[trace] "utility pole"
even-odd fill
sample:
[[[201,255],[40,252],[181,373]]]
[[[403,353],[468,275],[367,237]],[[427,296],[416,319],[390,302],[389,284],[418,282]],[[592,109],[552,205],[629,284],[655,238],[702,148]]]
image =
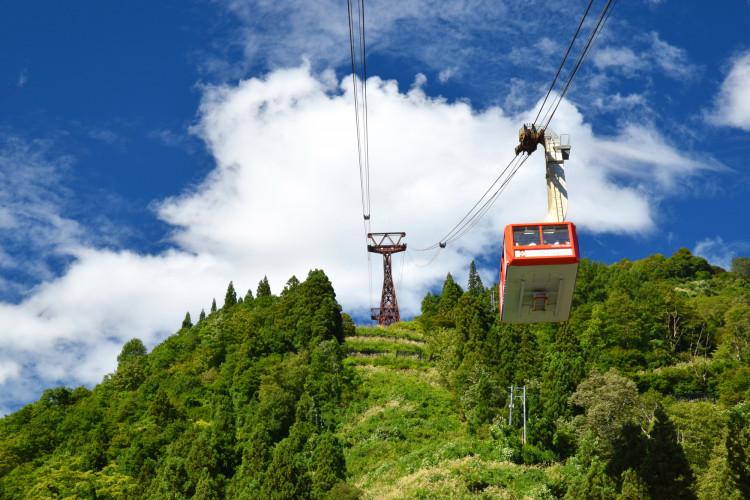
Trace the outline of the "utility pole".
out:
[[[524,384],[523,389],[523,444],[525,445],[527,441],[526,426],[527,415],[526,404],[526,387]]]
[[[510,385],[509,412],[509,416],[508,425],[512,427],[512,419],[514,404],[514,400],[513,393],[514,387]]]
[[[512,422],[513,410],[515,406],[514,402],[515,398],[522,398],[522,407],[523,411],[522,418],[523,425],[522,434],[522,442],[525,446],[527,442],[527,415],[526,392],[526,387],[525,385],[521,387],[510,386],[509,408],[509,414],[508,425],[512,427]],[[517,393],[521,391],[521,395]]]
[[[405,251],[407,247],[406,243],[402,242],[406,235],[404,232],[392,232],[390,233],[368,233],[368,252],[381,254],[383,257],[383,268],[384,276],[380,307],[371,309],[371,318],[377,321],[380,326],[387,326],[393,323],[400,321],[400,314],[397,301],[395,287],[392,276],[391,258],[392,254]]]

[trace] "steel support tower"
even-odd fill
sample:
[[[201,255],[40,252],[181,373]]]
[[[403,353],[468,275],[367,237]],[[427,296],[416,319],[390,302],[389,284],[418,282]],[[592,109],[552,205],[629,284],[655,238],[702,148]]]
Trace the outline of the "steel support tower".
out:
[[[404,232],[392,232],[388,233],[368,233],[368,252],[381,254],[383,257],[383,268],[384,276],[380,307],[371,309],[371,318],[377,321],[379,325],[384,326],[400,321],[400,315],[396,295],[395,287],[392,276],[391,255],[397,253],[405,251],[407,247],[406,243],[402,242],[406,235]]]

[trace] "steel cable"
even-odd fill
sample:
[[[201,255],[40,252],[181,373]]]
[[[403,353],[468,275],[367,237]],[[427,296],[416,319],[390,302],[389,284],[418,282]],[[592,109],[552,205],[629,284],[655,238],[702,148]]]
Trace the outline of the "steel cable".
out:
[[[538,119],[552,91],[572,49],[585,20],[589,12],[594,0],[590,0],[584,13],[570,42],[563,58],[559,66],[551,84],[547,92],[536,116],[533,122],[535,126]]]
[[[599,17],[595,26],[590,35],[584,48],[580,54],[574,66],[569,75],[563,90],[556,100],[556,104],[548,110],[549,119],[545,113],[544,123],[542,129],[546,129],[568,91],[573,80],[581,66],[582,63],[589,51],[600,30],[603,26],[604,20],[608,18],[608,14],[613,3],[613,0],[608,0]]]
[[[519,158],[518,154],[507,165],[482,196],[462,218],[435,244],[415,250],[420,251],[426,251],[444,248],[447,243],[455,242],[476,226],[480,220],[494,204],[505,188],[528,158],[528,154],[512,168],[513,163]],[[540,130],[546,129],[568,91],[573,80],[581,66],[593,43],[602,31],[607,19],[616,0],[608,0],[601,12],[595,25],[583,49],[577,58],[573,68],[567,78],[562,92],[553,100],[542,118],[543,125]],[[561,63],[534,120],[535,125],[542,112],[556,83],[594,1],[590,0],[564,55]],[[505,174],[512,167],[511,173],[484,203],[476,209]]]

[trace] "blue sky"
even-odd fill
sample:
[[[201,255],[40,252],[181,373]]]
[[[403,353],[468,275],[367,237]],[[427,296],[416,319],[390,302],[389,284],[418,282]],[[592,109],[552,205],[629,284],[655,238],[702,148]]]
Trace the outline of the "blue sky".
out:
[[[56,384],[93,384],[109,371],[123,342],[137,335],[152,346],[175,329],[186,309],[195,315],[233,279],[240,289],[253,287],[266,273],[277,291],[289,276],[320,266],[330,274],[344,306],[357,315],[369,306],[358,199],[345,1],[336,0],[272,2],[219,0],[146,2],[15,2],[4,6],[0,26],[0,208],[0,413],[36,397],[42,388]],[[750,4],[745,0],[727,0],[720,9],[700,1],[620,1],[551,127],[560,133],[571,133],[572,155],[568,166],[571,218],[580,225],[582,252],[591,258],[608,262],[689,248],[724,266],[733,255],[750,255],[750,238],[739,217],[750,191],[746,159],[750,151]],[[518,128],[542,96],[586,2],[582,1],[495,2],[418,0],[376,0],[367,5],[374,229],[407,231],[412,248],[432,243],[469,208],[507,159]],[[396,262],[402,303],[408,314],[416,312],[420,297],[449,271],[463,277],[472,256],[482,262],[485,280],[493,280],[502,225],[541,217],[545,210],[541,160],[535,157],[474,234],[436,258],[411,252]]]

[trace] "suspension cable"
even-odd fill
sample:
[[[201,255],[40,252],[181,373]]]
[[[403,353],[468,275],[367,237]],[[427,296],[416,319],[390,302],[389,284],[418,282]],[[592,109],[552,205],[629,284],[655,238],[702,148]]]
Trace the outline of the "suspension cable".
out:
[[[357,161],[359,172],[362,215],[365,244],[365,250],[367,258],[369,294],[368,299],[371,307],[373,302],[373,274],[371,254],[366,248],[368,241],[368,235],[371,231],[371,210],[368,119],[367,106],[367,94],[366,83],[367,79],[364,0],[358,0],[356,14],[353,4],[353,0],[347,0],[348,23],[355,119],[355,126],[357,149]],[[355,31],[355,15],[356,17],[357,28]]]
[[[438,248],[442,249],[449,243],[455,242],[476,226],[480,220],[494,204],[505,188],[528,158],[528,154],[519,161],[519,156],[517,154],[506,166],[470,210],[436,243],[424,248],[414,249],[418,251],[427,251]],[[607,0],[590,35],[583,49],[579,54],[560,94],[552,100],[542,119],[543,125],[540,130],[546,129],[557,110],[562,100],[566,95],[575,76],[580,68],[594,41],[602,30],[611,12],[611,8],[617,0]],[[594,0],[590,0],[564,55],[561,63],[540,107],[534,122],[535,125],[556,84],[560,74],[592,6]],[[510,168],[511,172],[488,198],[487,196]]]
[[[605,19],[608,19],[610,10],[613,4],[613,0],[608,0],[599,16],[597,22],[590,35],[583,50],[579,55],[575,64],[568,77],[565,85],[562,91],[556,100],[556,103],[548,109],[549,117],[545,114],[543,129],[546,129],[553,117],[562,101],[565,97],[575,76],[580,68],[582,63],[589,51],[595,39],[603,28]]]
[[[368,109],[367,86],[367,72],[366,49],[365,24],[365,13],[364,0],[359,0],[360,20],[360,45],[362,69],[362,77],[361,81],[363,98],[364,136],[364,144],[365,176],[366,184],[365,184],[367,199],[367,215],[371,214],[370,170],[369,143],[369,128]]]
[[[467,223],[461,230],[444,243],[453,243],[462,237],[474,228],[493,205],[519,170],[530,156],[525,156],[521,159],[508,176],[493,194],[482,206],[478,212]]]
[[[474,218],[476,214],[475,210],[485,199],[495,186],[512,167],[512,165],[520,158],[515,155],[477,201],[465,215],[441,238],[439,242],[424,248],[418,248],[413,250],[418,251],[428,251],[437,248],[441,248],[455,233],[459,231]]]
[[[540,115],[555,85],[571,51],[583,25],[592,5],[594,0],[589,0],[587,7],[568,46],[564,56],[551,83],[537,114],[532,124],[536,125]]]
[[[347,0],[351,64],[354,103],[357,149],[357,155],[359,170],[362,211],[365,221],[368,216],[366,201],[365,176],[365,168],[362,160],[363,156],[362,152],[363,146],[360,131],[360,118],[359,101],[357,77],[357,69],[354,42],[353,9],[351,0]]]

